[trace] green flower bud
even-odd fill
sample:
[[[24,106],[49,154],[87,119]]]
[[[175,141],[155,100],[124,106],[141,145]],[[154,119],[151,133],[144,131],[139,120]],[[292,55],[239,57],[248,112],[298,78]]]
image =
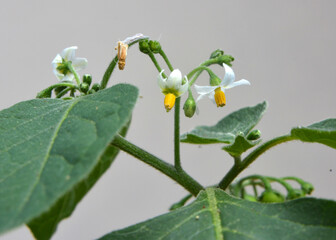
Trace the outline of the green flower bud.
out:
[[[234,60],[234,58],[230,55],[221,55],[223,56],[219,56],[218,59],[218,63],[221,67],[223,63],[228,64],[226,65],[232,66],[231,62],[235,61]]]
[[[301,186],[302,191],[307,194],[311,194],[313,192],[314,188],[315,187],[311,184],[307,182],[304,182]]]
[[[161,50],[161,46],[159,42],[158,41],[154,41],[150,40],[149,43],[150,50],[154,53],[159,53]]]
[[[54,92],[56,96],[57,95],[62,91],[68,87],[65,86],[62,86],[54,88]]]
[[[262,202],[267,203],[271,203],[284,202],[285,199],[284,198],[279,192],[272,190],[267,190],[263,192],[259,199]]]
[[[36,98],[51,98],[52,91],[53,90],[48,88],[42,91],[37,94]]]
[[[92,82],[92,76],[90,74],[87,74],[83,75],[83,82],[88,84],[90,86]]]
[[[148,39],[144,39],[140,41],[139,42],[139,50],[143,53],[147,54],[151,51],[150,48]]]
[[[213,59],[218,57],[224,55],[224,51],[220,49],[216,49],[218,50],[213,51],[210,56],[210,59]]]
[[[194,114],[196,110],[196,103],[191,93],[188,97],[184,104],[183,108],[185,116],[190,118],[193,117]]]
[[[100,84],[99,83],[95,83],[94,85],[93,83],[92,90],[94,90],[96,92],[100,90]]]
[[[289,192],[286,198],[286,199],[290,200],[298,198],[303,197],[305,196],[304,192],[300,189],[294,189],[293,191]]]
[[[248,140],[256,140],[260,138],[261,134],[262,133],[258,130],[254,130],[250,132],[247,137]]]
[[[81,83],[80,84],[80,91],[84,93],[87,93],[89,89],[89,84],[85,82]]]

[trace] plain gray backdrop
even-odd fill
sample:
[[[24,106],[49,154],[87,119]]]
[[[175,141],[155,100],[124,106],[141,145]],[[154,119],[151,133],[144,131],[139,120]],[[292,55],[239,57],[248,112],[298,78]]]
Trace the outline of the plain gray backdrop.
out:
[[[95,82],[99,82],[107,66],[116,53],[114,49],[117,41],[140,32],[160,42],[175,68],[180,69],[184,75],[207,59],[212,51],[219,48],[235,57],[233,68],[237,79],[248,79],[252,86],[241,86],[227,91],[227,106],[219,109],[207,99],[198,103],[200,114],[191,119],[181,116],[181,133],[185,132],[199,125],[212,125],[229,113],[245,106],[253,106],[265,100],[269,103],[268,111],[257,127],[262,133],[262,138],[266,140],[289,132],[292,127],[300,125],[305,126],[336,115],[335,100],[336,83],[335,79],[336,31],[335,1],[292,0],[280,1],[261,0],[253,1],[234,0],[210,1],[90,1],[86,0],[66,1],[27,1],[3,0],[0,9],[0,87],[0,108],[4,109],[18,102],[34,98],[39,90],[57,82],[51,67],[51,61],[63,48],[75,45],[79,47],[76,56],[88,58],[88,67],[79,74],[92,73]],[[167,212],[170,205],[186,195],[186,191],[170,179],[131,156],[121,153],[106,173],[78,206],[72,216],[61,223],[53,239],[94,239],[107,233]],[[114,70],[109,86],[122,81],[139,87],[141,95],[134,110],[133,120],[127,139],[169,162],[173,161],[173,112],[166,113],[163,106],[163,95],[157,86],[156,79],[158,74],[148,57],[139,52],[136,46],[129,49],[125,71]],[[295,175],[313,183],[316,188],[312,196],[332,199],[336,199],[335,187],[336,171],[336,151],[323,145],[297,142],[292,142],[276,147],[263,155],[241,175],[262,174],[280,177]],[[182,167],[205,186],[217,183],[231,166],[233,161],[221,148],[221,144],[202,146],[181,144]],[[0,239],[33,239],[28,229],[22,226],[4,235]],[[198,85],[208,85],[208,76],[204,73],[198,81]],[[223,76],[223,70],[219,67],[214,69],[219,76]]]

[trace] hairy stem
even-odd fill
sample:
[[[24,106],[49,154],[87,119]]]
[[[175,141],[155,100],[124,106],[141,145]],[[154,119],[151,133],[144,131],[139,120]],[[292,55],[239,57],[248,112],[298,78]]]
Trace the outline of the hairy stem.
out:
[[[166,175],[177,182],[182,186],[188,191],[195,196],[203,189],[205,188],[201,185],[195,180],[183,171],[181,172],[176,170],[175,167],[151,154],[135,145],[129,142],[122,137],[117,135],[113,141],[112,140],[112,145],[128,153],[136,158],[153,167]]]

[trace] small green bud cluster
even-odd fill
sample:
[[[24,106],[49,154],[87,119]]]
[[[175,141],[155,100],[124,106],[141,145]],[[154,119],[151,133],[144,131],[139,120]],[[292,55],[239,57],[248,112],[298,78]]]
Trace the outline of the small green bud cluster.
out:
[[[151,52],[155,54],[160,53],[161,49],[161,46],[159,42],[157,41],[150,40],[146,39],[142,39],[144,40],[139,41],[139,50],[143,53],[147,54]]]

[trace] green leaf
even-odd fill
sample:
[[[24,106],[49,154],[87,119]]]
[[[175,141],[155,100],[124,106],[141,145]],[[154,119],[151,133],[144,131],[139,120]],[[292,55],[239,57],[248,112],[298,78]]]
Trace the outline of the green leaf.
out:
[[[0,233],[27,222],[47,211],[62,197],[81,181],[85,179],[93,170],[108,147],[114,136],[128,121],[137,98],[138,91],[135,87],[125,84],[120,84],[111,88],[89,95],[71,100],[51,99],[36,99],[20,103],[0,112]]]
[[[34,235],[36,239],[50,239],[54,232],[55,232],[60,221],[70,216],[75,209],[77,205],[98,180],[105,172],[108,169],[119,152],[119,149],[109,145],[94,168],[88,176],[76,185],[68,192],[64,195],[46,212],[31,221],[27,224],[31,231]],[[130,122],[121,130],[120,135],[125,136],[127,132]]]
[[[230,145],[223,148],[226,151],[235,156],[240,155],[247,150],[252,147],[258,144],[261,141],[253,141],[246,139],[249,133],[258,122],[259,122],[267,108],[267,103],[263,102],[253,107],[249,107],[243,108],[230,114],[219,121],[216,125],[212,126],[198,126],[190,132],[181,135],[181,142],[197,144],[225,143]]]
[[[302,141],[307,142],[315,142],[323,144],[333,148],[336,149],[336,119],[326,119],[326,120],[316,123],[313,124],[307,127],[301,127],[293,128],[291,131],[291,135],[296,138]]]
[[[258,203],[236,198],[230,196],[220,189],[209,188],[201,192],[196,200],[188,206],[183,207],[171,212],[121,230],[109,233],[100,239],[103,240],[121,240],[132,239],[136,240],[167,239],[220,240],[267,240],[271,239],[274,240],[293,239],[297,240],[336,239],[336,202],[325,200],[310,198],[302,198],[284,203],[270,204]]]
[[[230,155],[235,156],[239,156],[244,152],[249,149],[255,146],[261,142],[261,140],[254,140],[254,141],[246,139],[246,137],[242,134],[238,134],[240,135],[237,135],[233,144],[225,146],[222,149],[229,153]]]

